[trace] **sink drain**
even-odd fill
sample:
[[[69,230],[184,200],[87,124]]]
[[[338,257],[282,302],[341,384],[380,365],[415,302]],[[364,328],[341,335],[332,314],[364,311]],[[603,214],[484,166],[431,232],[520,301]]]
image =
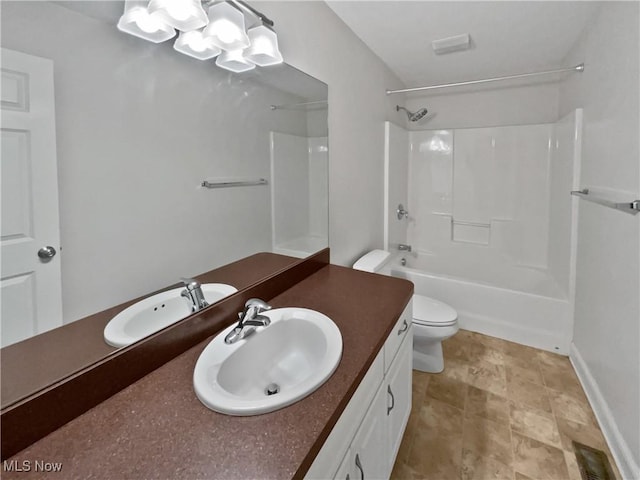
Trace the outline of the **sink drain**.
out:
[[[280,387],[275,383],[270,383],[265,389],[265,393],[268,397],[269,396],[277,394],[280,390]]]

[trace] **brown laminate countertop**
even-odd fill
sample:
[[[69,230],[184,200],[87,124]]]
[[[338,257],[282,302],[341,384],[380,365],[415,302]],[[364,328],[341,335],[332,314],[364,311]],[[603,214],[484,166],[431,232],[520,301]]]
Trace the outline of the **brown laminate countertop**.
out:
[[[63,378],[108,356],[118,349],[107,344],[103,338],[103,332],[106,325],[114,316],[129,306],[154,293],[151,293],[57,328],[6,347],[0,350],[2,380],[0,399],[0,404],[3,408]],[[202,283],[227,283],[241,290],[300,261],[298,258],[264,252],[244,258],[195,277]],[[182,284],[176,284],[159,291],[175,288]]]
[[[361,272],[330,264],[268,302],[274,307],[296,306],[314,309],[328,315],[340,329],[343,339],[343,354],[339,365],[332,377],[314,393],[289,407],[263,415],[247,417],[233,417],[211,411],[197,399],[192,386],[193,369],[200,354],[211,339],[206,340],[14,456],[8,461],[30,461],[31,470],[27,472],[3,472],[2,478],[163,479],[219,478],[224,479],[302,478],[307,470],[413,294],[413,285],[405,280]],[[62,462],[60,473],[35,472],[35,461]]]

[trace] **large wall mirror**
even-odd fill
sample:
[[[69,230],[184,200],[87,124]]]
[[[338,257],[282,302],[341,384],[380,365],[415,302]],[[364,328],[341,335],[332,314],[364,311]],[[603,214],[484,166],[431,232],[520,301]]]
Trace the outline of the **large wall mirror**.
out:
[[[183,277],[193,277],[259,252],[273,252],[292,257],[305,257],[328,246],[328,210],[327,85],[285,64],[235,74],[216,67],[213,60],[200,61],[174,51],[173,40],[160,44],[146,42],[115,29],[124,4],[118,1],[2,1],[2,315],[2,352],[102,311],[176,284]],[[83,338],[74,338],[61,348],[73,350]],[[4,384],[2,406],[7,406]],[[29,359],[37,367],[39,358]],[[104,356],[115,350],[106,347]],[[242,281],[232,287],[243,289]]]

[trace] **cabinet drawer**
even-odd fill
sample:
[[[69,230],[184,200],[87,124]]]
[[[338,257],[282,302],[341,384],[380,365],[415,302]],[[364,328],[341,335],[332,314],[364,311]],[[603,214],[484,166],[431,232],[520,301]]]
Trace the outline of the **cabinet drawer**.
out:
[[[384,348],[384,371],[387,372],[397,353],[399,348],[406,336],[411,334],[412,316],[412,300],[410,300],[397,322],[385,343]]]

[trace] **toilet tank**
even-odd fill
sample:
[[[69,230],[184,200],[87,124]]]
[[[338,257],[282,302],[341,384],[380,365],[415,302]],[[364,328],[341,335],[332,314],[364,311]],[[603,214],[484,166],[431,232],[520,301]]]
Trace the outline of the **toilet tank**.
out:
[[[383,270],[390,259],[390,252],[383,250],[374,250],[367,253],[354,263],[353,267],[354,269],[373,273],[379,273],[388,274],[387,269]]]

